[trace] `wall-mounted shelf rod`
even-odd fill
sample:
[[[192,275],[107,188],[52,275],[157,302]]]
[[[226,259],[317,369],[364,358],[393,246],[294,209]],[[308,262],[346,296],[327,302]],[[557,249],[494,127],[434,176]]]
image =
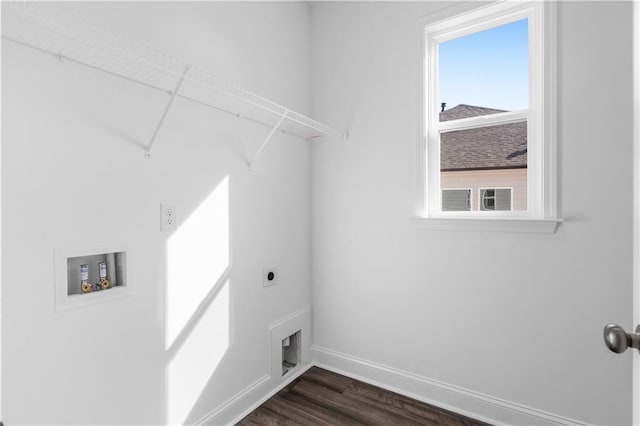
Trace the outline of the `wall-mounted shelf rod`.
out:
[[[250,171],[253,164],[259,155],[266,146],[287,116],[287,110],[285,112],[278,121],[268,134],[254,155],[252,160],[248,162],[248,167]]]
[[[154,143],[158,133],[165,119],[167,114],[173,103],[187,74],[190,68],[187,66],[184,71],[174,90],[168,103],[154,132],[150,141],[146,148],[145,157],[149,159],[151,158],[151,149]]]
[[[68,61],[78,65],[84,66],[103,73],[125,79],[145,86],[146,87],[172,95],[173,93],[161,87],[139,81],[133,80],[124,75],[120,74],[82,62],[76,60],[50,51],[21,42],[17,40],[2,36],[2,38],[10,42],[39,51],[40,52],[54,56],[64,61]],[[262,121],[246,116],[234,111],[205,103],[191,97],[178,93],[176,97],[190,101],[215,110],[222,113],[271,129],[273,124]],[[315,136],[308,137],[283,129],[279,129],[280,132],[303,140],[309,141],[319,137]],[[347,139],[346,135],[343,139]]]
[[[9,40],[109,73],[172,94],[163,118],[177,96],[181,97],[271,128],[271,136],[266,140],[267,144],[277,130],[309,140],[325,135],[346,140],[346,136],[328,126],[249,91],[233,85],[202,69],[198,69],[167,55],[124,37],[91,24],[73,15],[56,10],[43,3],[26,2],[18,3],[2,2],[2,37]],[[149,153],[164,119],[157,125],[155,134],[145,149]],[[276,121],[282,119],[274,131],[271,118],[265,117],[265,113]],[[188,66],[189,74],[183,74]],[[182,81],[177,88],[176,81]]]

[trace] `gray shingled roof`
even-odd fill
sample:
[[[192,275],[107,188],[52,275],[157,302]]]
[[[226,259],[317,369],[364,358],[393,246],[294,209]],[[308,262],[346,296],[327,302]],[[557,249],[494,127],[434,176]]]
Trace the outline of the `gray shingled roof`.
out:
[[[449,132],[441,134],[441,171],[527,168],[527,126],[525,121],[494,126]],[[495,109],[461,104],[440,113],[440,121],[446,121],[491,114],[506,111]]]

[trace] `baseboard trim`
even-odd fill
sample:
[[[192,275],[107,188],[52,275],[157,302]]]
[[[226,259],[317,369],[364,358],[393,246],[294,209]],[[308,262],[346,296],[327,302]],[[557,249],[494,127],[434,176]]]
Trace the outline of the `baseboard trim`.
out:
[[[271,390],[261,396],[257,396],[263,392],[262,389],[271,379],[271,375],[265,375],[243,389],[206,415],[194,423],[195,425],[216,424],[234,425],[240,421],[270,398],[312,367],[310,363],[288,372],[288,378]],[[217,417],[222,417],[225,413],[233,417],[231,421],[216,421]],[[243,400],[255,401],[245,408],[240,407]],[[239,411],[239,414],[233,415],[233,413]]]
[[[234,395],[210,412],[194,423],[195,425],[214,424],[233,425],[237,423],[313,366],[317,366],[442,408],[496,425],[548,425],[587,426],[586,423],[522,405],[394,368],[319,346],[313,345],[311,349],[312,361],[291,372],[289,377],[270,390],[264,389],[272,379],[270,375],[264,375]],[[230,416],[232,421],[219,421]]]
[[[502,425],[552,425],[585,426],[585,423],[470,390],[397,369],[319,346],[313,345],[311,349],[312,355],[312,363],[316,366],[377,386],[387,389],[424,402],[464,415],[493,424]]]
[[[228,399],[216,408],[192,424],[197,425],[203,425],[212,421],[223,413],[239,403],[244,399],[248,397],[262,387],[266,383],[270,380],[270,375],[264,375]]]

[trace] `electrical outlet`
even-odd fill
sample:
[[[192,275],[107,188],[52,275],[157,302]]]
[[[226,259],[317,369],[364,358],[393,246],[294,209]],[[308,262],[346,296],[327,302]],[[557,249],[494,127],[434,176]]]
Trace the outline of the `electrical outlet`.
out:
[[[172,204],[161,204],[160,209],[160,231],[171,231],[177,229],[177,209],[176,205]]]
[[[278,271],[276,266],[267,266],[263,268],[263,274],[262,272],[263,280],[263,287],[266,287],[276,285],[278,282],[279,274],[278,276]]]

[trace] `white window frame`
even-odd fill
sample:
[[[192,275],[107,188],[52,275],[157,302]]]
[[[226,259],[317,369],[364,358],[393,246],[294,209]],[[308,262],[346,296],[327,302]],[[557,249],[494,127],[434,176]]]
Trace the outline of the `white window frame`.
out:
[[[473,192],[473,188],[459,187],[461,188],[455,187],[457,188],[441,188],[441,194],[440,198],[442,198],[442,192],[445,191],[457,191],[455,190],[461,191],[465,191],[465,190],[469,192],[469,205],[470,211],[473,210],[474,199]]]
[[[507,189],[510,190],[510,211],[513,211],[513,196],[514,192],[513,187],[498,187],[492,186],[494,187],[478,187],[478,211],[482,210],[483,197],[482,196],[482,191],[491,190],[503,190]]]
[[[508,0],[480,7],[467,3],[447,9],[438,14],[427,17],[420,22],[421,52],[424,67],[420,70],[420,81],[422,86],[419,109],[420,135],[417,152],[417,192],[416,221],[421,227],[441,229],[516,230],[553,233],[562,220],[557,217],[556,194],[556,42],[556,3],[535,1],[524,2]],[[513,22],[528,18],[529,42],[529,109],[443,122],[439,123],[438,92],[438,45],[443,42]],[[527,120],[528,152],[527,185],[528,211],[491,211],[443,212],[441,208],[440,167],[440,132],[498,125]]]

